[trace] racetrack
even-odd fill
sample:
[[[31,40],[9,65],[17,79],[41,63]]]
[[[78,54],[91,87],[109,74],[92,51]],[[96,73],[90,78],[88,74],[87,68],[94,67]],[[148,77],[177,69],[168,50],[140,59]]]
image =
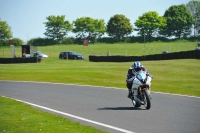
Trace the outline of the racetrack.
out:
[[[133,108],[131,101],[127,97],[127,89],[122,89],[101,87],[58,84],[44,83],[22,82],[0,81],[0,95],[20,100],[42,106],[52,110],[55,113],[61,115],[75,121],[79,121],[80,123],[90,125],[103,130],[110,132],[123,132],[152,133],[196,133],[200,131],[200,97],[191,97],[175,95],[164,94],[158,93],[151,93],[152,99],[152,105],[150,110],[146,110],[142,105],[140,108]],[[42,110],[46,110],[44,107]]]

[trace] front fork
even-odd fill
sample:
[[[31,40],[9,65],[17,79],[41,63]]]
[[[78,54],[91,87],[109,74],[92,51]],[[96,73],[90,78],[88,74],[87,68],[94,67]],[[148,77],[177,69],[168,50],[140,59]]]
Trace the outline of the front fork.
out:
[[[142,85],[137,88],[133,86],[132,89],[133,96],[137,96],[137,97],[141,98],[142,90],[146,89],[148,93],[149,97],[150,95],[150,89],[149,85]]]

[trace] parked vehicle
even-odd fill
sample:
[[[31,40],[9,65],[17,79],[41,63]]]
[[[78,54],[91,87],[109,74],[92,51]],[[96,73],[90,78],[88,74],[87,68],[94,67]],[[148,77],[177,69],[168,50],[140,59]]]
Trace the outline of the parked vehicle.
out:
[[[170,52],[166,51],[163,51],[162,54],[168,54]]]
[[[85,58],[84,57],[82,54],[79,54],[75,52],[69,51],[65,51],[67,52],[62,52],[59,54],[59,58],[62,59],[76,59],[79,60],[77,59],[81,60]]]
[[[45,58],[49,58],[47,57],[49,56],[39,51],[37,51],[37,52],[33,54],[33,57]]]
[[[195,50],[200,50],[200,47],[196,47]]]
[[[22,57],[26,58],[30,58],[31,57],[30,54],[23,54]]]
[[[152,77],[152,75],[148,74],[144,71],[140,71],[138,72],[137,72],[135,77],[133,81],[132,90],[131,88],[132,95],[135,94],[136,94],[139,101],[135,101],[133,96],[131,99],[134,107],[139,107],[143,104],[146,109],[150,109],[151,107],[151,101],[150,92],[150,88]],[[138,91],[133,91],[136,90]]]

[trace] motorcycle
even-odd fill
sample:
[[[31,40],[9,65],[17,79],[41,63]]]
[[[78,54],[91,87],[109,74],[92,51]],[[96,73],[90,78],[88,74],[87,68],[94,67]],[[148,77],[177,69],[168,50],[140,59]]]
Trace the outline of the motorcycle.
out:
[[[132,95],[131,99],[134,107],[139,107],[143,104],[146,109],[150,109],[151,107],[151,102],[150,91],[151,81],[153,77],[145,71],[140,71],[138,72],[137,72],[133,80],[132,85],[132,90],[131,88]],[[133,95],[134,97],[135,94],[137,98],[135,99],[134,99]]]

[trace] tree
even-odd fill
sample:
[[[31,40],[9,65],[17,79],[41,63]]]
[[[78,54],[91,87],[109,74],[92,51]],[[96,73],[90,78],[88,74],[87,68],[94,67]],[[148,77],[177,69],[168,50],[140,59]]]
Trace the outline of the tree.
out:
[[[175,37],[179,39],[183,37],[186,37],[191,34],[191,29],[192,25],[194,22],[194,20],[190,12],[189,12],[184,4],[180,4],[182,5],[176,5],[172,6],[168,9],[165,11],[164,16],[166,20],[167,24],[166,28],[161,31],[160,34],[164,35],[168,37],[174,36]]]
[[[54,39],[54,41],[58,42],[62,41],[63,37],[67,35],[67,34],[71,29],[71,25],[69,21],[65,21],[65,16],[63,15],[61,16],[49,16],[45,19],[49,20],[46,22],[44,22],[46,28],[46,32],[44,34],[51,39]]]
[[[150,40],[154,34],[155,35],[156,35],[158,30],[163,29],[166,25],[166,20],[161,16],[159,16],[157,12],[153,11],[145,13],[141,16],[139,16],[139,19],[134,23],[137,28],[135,29],[137,30],[139,35],[144,36],[146,35]]]
[[[24,43],[23,40],[22,40],[19,38],[13,38],[12,41],[13,45],[18,46],[20,46]]]
[[[130,19],[126,18],[124,15],[120,14],[115,14],[117,15],[112,16],[108,22],[107,25],[107,31],[108,35],[115,38],[119,41],[120,41],[126,36],[132,33],[133,29],[133,27],[130,22]]]
[[[6,21],[1,21],[1,18],[0,21],[0,42],[4,41],[8,39],[12,38],[12,34],[11,29],[7,23]]]
[[[73,27],[72,31],[77,34],[76,37],[83,39],[87,38],[88,39],[93,42],[94,41],[98,38],[102,36],[106,31],[106,29],[105,25],[104,20],[100,19],[101,20],[91,18],[89,17],[84,17],[76,19],[73,23]]]
[[[192,15],[194,19],[193,29],[194,31],[194,36],[195,36],[200,33],[200,0],[192,0],[186,4],[187,9],[189,10]]]

